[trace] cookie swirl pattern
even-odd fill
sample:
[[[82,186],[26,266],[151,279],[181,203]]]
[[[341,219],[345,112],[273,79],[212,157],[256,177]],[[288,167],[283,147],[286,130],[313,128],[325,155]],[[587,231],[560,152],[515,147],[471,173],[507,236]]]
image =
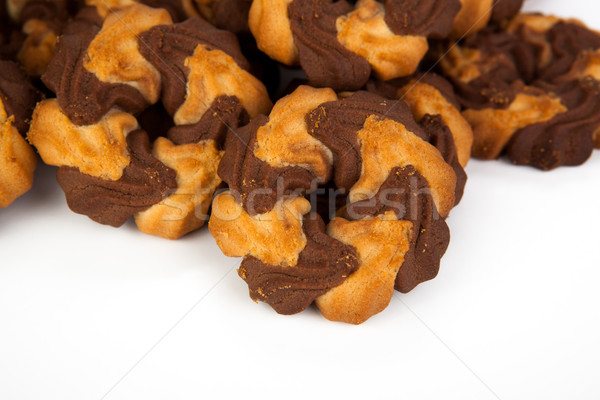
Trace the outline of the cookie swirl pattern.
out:
[[[449,54],[441,63],[442,72],[451,80],[457,91],[458,97],[465,109],[463,114],[473,127],[474,135],[473,155],[478,158],[493,159],[505,154],[514,164],[529,165],[545,170],[551,170],[561,166],[575,166],[585,162],[599,144],[600,116],[600,73],[597,68],[597,53],[600,48],[600,35],[586,28],[581,22],[536,14],[520,14],[503,27],[489,27],[450,49]]]
[[[458,162],[453,134],[439,116],[429,114],[416,122],[410,107],[402,101],[390,101],[374,93],[360,92],[341,97],[332,90],[300,86],[292,93],[277,102],[269,116],[258,116],[240,130],[239,138],[229,136],[219,171],[230,190],[215,196],[209,228],[221,249],[228,256],[244,257],[238,272],[248,285],[251,299],[268,303],[279,313],[288,314],[300,312],[314,301],[327,319],[359,324],[383,310],[390,301],[394,288],[406,292],[437,274],[440,259],[448,246],[449,233],[445,220],[456,201],[457,179],[455,168],[463,169]],[[348,191],[348,201],[326,225],[320,215],[311,211],[310,197],[331,181],[337,189]],[[455,160],[452,167],[446,160]]]
[[[288,65],[300,65],[307,75],[311,85],[339,90],[357,90],[365,84],[372,73],[379,78],[386,80],[409,75],[415,71],[428,49],[427,38],[446,37],[450,31],[453,19],[460,9],[459,0],[418,2],[410,1],[389,1],[382,3],[372,0],[359,0],[354,7],[346,1],[316,0],[254,0],[249,15],[249,26],[261,50],[274,59]]]
[[[98,7],[84,8],[66,29],[59,42],[56,54],[42,80],[57,94],[57,98],[43,101],[36,109],[29,137],[46,163],[60,167],[57,176],[71,209],[103,224],[119,226],[133,216],[140,231],[171,239],[178,238],[204,225],[214,190],[222,183],[217,172],[227,131],[247,122],[251,116],[269,111],[271,104],[263,84],[246,71],[248,63],[242,55],[234,35],[217,29],[199,18],[191,18],[176,24],[165,9],[149,7],[136,2],[126,5],[119,3],[103,11]],[[160,100],[174,124],[157,133],[153,122],[145,126],[152,134],[153,143],[136,116]]]

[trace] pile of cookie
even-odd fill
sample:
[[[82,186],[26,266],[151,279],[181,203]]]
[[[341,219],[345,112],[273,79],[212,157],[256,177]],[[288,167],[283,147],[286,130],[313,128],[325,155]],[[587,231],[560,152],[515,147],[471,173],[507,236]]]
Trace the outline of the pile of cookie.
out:
[[[280,314],[295,314],[315,304],[327,319],[359,324],[386,308],[395,290],[405,293],[436,276],[451,235],[445,220],[461,199],[467,179],[464,169],[471,156],[492,159],[505,155],[514,163],[548,170],[561,166],[582,164],[600,144],[600,35],[577,21],[536,14],[519,14],[523,0],[357,0],[2,0],[0,6],[0,207],[5,207],[31,187],[36,158],[30,142],[46,164],[57,166],[57,179],[72,210],[105,225],[120,226],[132,218],[142,232],[174,240],[207,224],[223,254],[244,258],[237,272],[248,285],[251,299],[267,303]],[[303,71],[305,77],[283,86],[279,73],[293,68]]]

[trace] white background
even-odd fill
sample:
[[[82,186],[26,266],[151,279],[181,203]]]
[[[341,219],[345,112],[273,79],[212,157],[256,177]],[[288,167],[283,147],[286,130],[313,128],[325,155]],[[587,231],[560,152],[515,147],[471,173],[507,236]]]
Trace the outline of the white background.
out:
[[[119,229],[102,226],[69,211],[54,177],[55,168],[38,167],[34,189],[0,214],[0,399],[111,399],[288,398],[358,398],[449,399],[600,399],[600,150],[582,167],[561,169],[547,173],[506,163],[472,161],[468,167],[469,180],[463,201],[448,220],[453,236],[438,277],[405,295],[396,293],[388,308],[359,327],[326,321],[315,308],[294,316],[279,316],[266,305],[250,301],[245,283],[234,272],[240,260],[222,256],[206,228],[175,242],[143,235],[130,223]],[[595,1],[529,1],[527,8],[581,18],[595,28],[600,28],[600,8]]]

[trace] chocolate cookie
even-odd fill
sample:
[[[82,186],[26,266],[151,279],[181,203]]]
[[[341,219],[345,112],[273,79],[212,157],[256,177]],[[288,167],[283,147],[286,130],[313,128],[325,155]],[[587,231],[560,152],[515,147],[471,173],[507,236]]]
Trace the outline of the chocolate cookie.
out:
[[[390,0],[383,3],[373,0],[359,0],[354,6],[345,1],[319,0],[254,0],[249,12],[249,26],[260,49],[274,59],[288,65],[300,65],[306,74],[312,86],[329,87],[335,90],[356,90],[362,87],[373,73],[378,79],[387,80],[410,75],[414,73],[428,49],[428,38],[442,38],[447,36],[452,28],[453,21],[460,8],[459,0],[433,0],[424,2],[411,0]]]
[[[599,141],[600,89],[599,85],[600,73],[596,71],[596,54],[600,48],[600,36],[577,21],[566,21],[555,17],[536,14],[520,14],[503,27],[490,27],[450,48],[448,54],[440,63],[442,71],[453,83],[459,100],[465,108],[463,115],[474,128],[473,156],[491,160],[505,153],[514,164],[529,165],[546,170],[562,166],[580,165],[586,161]]]
[[[218,29],[197,17],[173,24],[170,12],[133,2],[127,6],[118,1],[114,8],[87,7],[80,12],[61,37],[56,54],[42,80],[57,93],[57,98],[44,101],[36,109],[29,137],[46,163],[60,167],[57,176],[71,209],[105,225],[120,226],[133,215],[140,231],[171,239],[176,239],[202,226],[205,222],[214,190],[221,184],[217,169],[223,153],[222,148],[229,131],[247,122],[250,117],[270,110],[271,103],[263,85],[247,71],[248,65],[233,34]],[[151,111],[140,116],[141,126],[136,116],[155,103]],[[152,141],[144,129],[151,131]]]
[[[459,166],[453,136],[439,114],[423,117],[420,123],[414,120],[410,107],[402,101],[391,101],[373,93],[358,92],[349,96],[339,96],[332,90],[300,86],[294,92],[278,101],[268,117],[259,116],[226,140],[224,156],[219,166],[219,174],[230,190],[215,197],[209,228],[225,255],[244,257],[239,273],[249,286],[251,298],[270,304],[277,312],[288,314],[301,311],[314,301],[328,319],[358,324],[384,309],[390,301],[394,288],[406,292],[437,274],[440,259],[448,246],[449,234],[444,220],[456,202],[457,175],[443,154],[453,154],[454,163]],[[338,189],[347,191],[347,203],[333,215],[327,227],[319,215],[311,212],[311,204],[306,198],[331,183]]]

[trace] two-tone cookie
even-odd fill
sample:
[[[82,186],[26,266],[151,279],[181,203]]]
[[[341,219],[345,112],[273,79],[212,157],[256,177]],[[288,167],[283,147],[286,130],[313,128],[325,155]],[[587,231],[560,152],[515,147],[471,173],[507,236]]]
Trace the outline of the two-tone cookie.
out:
[[[340,97],[332,90],[300,86],[294,92],[278,101],[269,116],[259,116],[227,139],[224,156],[219,167],[219,175],[229,186],[229,190],[215,197],[209,228],[225,255],[245,257],[237,273],[248,283],[251,299],[268,303],[279,313],[288,314],[300,312],[314,301],[328,319],[358,324],[384,309],[390,301],[394,288],[405,293],[438,273],[440,259],[448,246],[449,232],[444,220],[456,202],[457,178],[454,168],[447,162],[442,151],[453,152],[453,158],[457,160],[452,134],[439,115],[424,118],[418,123],[406,102],[389,100],[367,91]],[[312,212],[316,207],[313,194],[330,185],[347,193],[347,203],[336,209],[327,226],[319,214]],[[446,147],[441,136],[453,143]]]
[[[365,84],[371,75],[383,80],[413,75],[428,49],[428,38],[444,38],[450,33],[454,19],[460,8],[459,0],[405,1],[388,1],[384,3],[373,0],[360,0],[354,6],[345,1],[317,0],[254,0],[249,12],[249,26],[260,49],[272,58],[287,65],[300,65],[306,74],[311,85],[339,90],[358,90]]]
[[[600,36],[577,21],[566,21],[550,16],[522,14],[516,17],[503,28],[497,27],[486,29],[468,38],[462,44],[452,45],[440,64],[443,74],[450,79],[464,108],[463,114],[473,127],[474,135],[473,156],[492,160],[504,154],[515,164],[530,165],[547,171],[560,166],[580,165],[589,158],[598,142],[600,106],[599,100],[600,88],[595,66],[595,54],[600,46]]]
[[[57,176],[71,209],[101,223],[119,226],[133,216],[143,232],[174,239],[198,228],[205,222],[213,191],[222,183],[216,172],[222,153],[222,144],[229,129],[237,127],[259,112],[268,112],[271,104],[264,86],[246,70],[247,64],[232,33],[219,30],[200,18],[192,18],[180,23],[173,23],[171,14],[165,10],[136,3],[107,12],[105,19],[96,8],[85,8],[66,29],[59,42],[56,54],[42,80],[58,95],[56,99],[46,100],[37,107],[29,137],[46,163],[60,167]],[[152,144],[146,132],[136,117],[161,99],[171,126],[166,131],[157,133]]]

